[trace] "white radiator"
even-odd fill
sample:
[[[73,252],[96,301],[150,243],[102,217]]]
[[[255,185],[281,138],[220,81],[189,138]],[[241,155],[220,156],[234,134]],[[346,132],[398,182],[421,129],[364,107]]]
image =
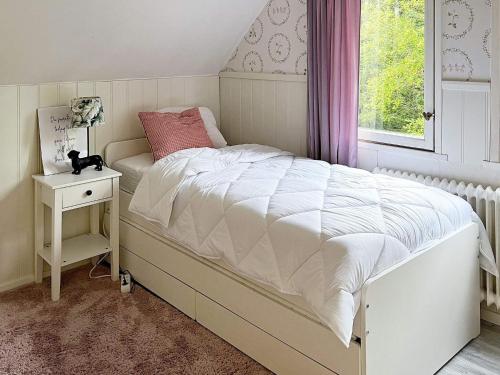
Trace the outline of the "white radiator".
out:
[[[416,181],[426,185],[440,188],[452,194],[459,196],[468,201],[485,225],[495,256],[497,267],[500,271],[500,189],[494,190],[491,186],[485,187],[460,181],[442,179],[435,177],[419,175],[412,173],[389,169],[381,168],[375,168],[374,173],[378,173]],[[496,309],[500,311],[500,279],[482,270],[481,274],[482,300],[486,302],[487,306],[495,305]]]

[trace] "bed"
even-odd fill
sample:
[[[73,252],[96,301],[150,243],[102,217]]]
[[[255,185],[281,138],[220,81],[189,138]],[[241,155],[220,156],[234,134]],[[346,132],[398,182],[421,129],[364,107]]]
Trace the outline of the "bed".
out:
[[[153,223],[129,211],[129,205],[139,180],[152,162],[148,157],[149,148],[145,139],[111,143],[106,150],[106,163],[124,174],[120,196],[120,265],[131,272],[136,280],[170,303],[274,372],[285,374],[433,374],[465,345],[479,334],[479,265],[478,226],[472,222],[464,226],[367,280],[357,295],[359,305],[347,346],[310,307],[301,296],[291,296],[239,273],[222,261],[196,255],[191,249],[168,237],[161,225]]]

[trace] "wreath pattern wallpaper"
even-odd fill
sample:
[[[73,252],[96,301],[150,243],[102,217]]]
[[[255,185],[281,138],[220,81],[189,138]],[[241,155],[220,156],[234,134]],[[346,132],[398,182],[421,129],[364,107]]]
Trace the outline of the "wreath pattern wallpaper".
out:
[[[262,12],[252,25],[235,51],[223,71],[287,74],[307,74],[307,31],[306,0],[270,0]]]
[[[491,0],[442,0],[442,75],[444,80],[473,81],[489,81],[491,76],[491,45],[492,5]]]
[[[270,0],[267,5],[245,35],[239,46],[235,50],[223,71],[286,74],[307,74],[307,31],[306,0]],[[491,76],[491,31],[492,17],[491,0],[442,0],[442,75],[444,80],[473,81],[489,81]]]

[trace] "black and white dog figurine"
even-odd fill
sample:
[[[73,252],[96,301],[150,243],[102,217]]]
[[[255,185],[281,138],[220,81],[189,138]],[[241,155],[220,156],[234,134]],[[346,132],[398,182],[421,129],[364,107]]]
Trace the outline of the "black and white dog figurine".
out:
[[[71,150],[67,155],[69,159],[71,159],[73,170],[72,174],[79,175],[81,172],[81,170],[93,165],[96,165],[95,170],[101,171],[104,163],[102,158],[98,155],[93,155],[88,157],[80,158],[79,157],[80,152],[75,150]]]

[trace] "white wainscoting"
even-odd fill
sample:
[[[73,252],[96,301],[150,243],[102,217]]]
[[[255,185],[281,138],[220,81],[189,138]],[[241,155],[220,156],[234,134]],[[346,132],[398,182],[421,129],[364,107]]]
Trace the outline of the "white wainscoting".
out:
[[[441,154],[363,142],[359,142],[359,167],[369,170],[379,167],[413,171],[427,175],[447,177],[495,186],[500,186],[500,165],[488,162],[490,147],[490,84],[479,82],[443,82],[441,98],[442,106],[441,126],[436,129],[437,150],[442,150]],[[248,143],[258,143],[276,146],[302,155],[306,155],[307,87],[305,76],[246,73],[221,73],[221,122],[222,132],[231,144]]]
[[[0,86],[0,148],[2,152],[0,160],[1,181],[0,186],[0,291],[33,281],[33,183],[30,175],[41,172],[36,108],[40,107],[66,105],[72,97],[96,95],[103,97],[106,120],[106,125],[98,128],[91,134],[91,149],[102,155],[105,146],[112,141],[143,137],[144,133],[137,116],[137,112],[157,109],[168,106],[185,105],[201,105],[210,107],[219,120],[219,76],[198,76],[129,80],[73,82],[34,85]],[[89,225],[88,208],[64,214],[63,225],[63,234],[65,238],[88,231]],[[49,226],[47,225],[46,239],[49,239]],[[46,211],[46,218],[50,224],[50,217]]]
[[[306,155],[307,136],[306,132],[307,96],[307,86],[306,77],[301,75],[256,74],[248,73],[231,73],[225,72],[220,74],[221,106],[221,130],[230,144],[256,143],[270,145],[301,155]]]
[[[484,160],[489,160],[490,114],[490,83],[474,82],[460,82],[444,81],[442,85],[442,103],[443,107],[442,118],[442,153],[448,155],[448,161],[463,164],[482,164]]]

